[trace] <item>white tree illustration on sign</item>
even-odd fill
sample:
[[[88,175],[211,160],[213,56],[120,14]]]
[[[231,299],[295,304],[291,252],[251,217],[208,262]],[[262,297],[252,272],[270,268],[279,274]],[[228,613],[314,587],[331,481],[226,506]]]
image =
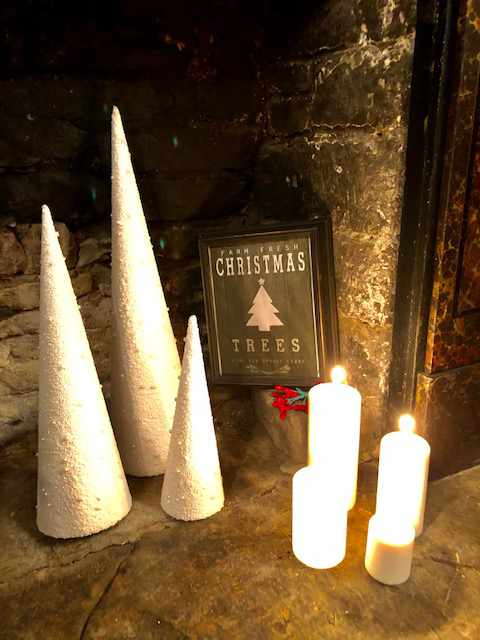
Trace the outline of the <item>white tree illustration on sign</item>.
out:
[[[253,304],[248,313],[253,315],[248,321],[246,326],[257,326],[259,331],[270,331],[270,326],[283,326],[283,322],[275,315],[280,312],[272,305],[272,300],[263,285],[265,281],[261,278],[258,282],[260,286],[258,292],[253,300]]]

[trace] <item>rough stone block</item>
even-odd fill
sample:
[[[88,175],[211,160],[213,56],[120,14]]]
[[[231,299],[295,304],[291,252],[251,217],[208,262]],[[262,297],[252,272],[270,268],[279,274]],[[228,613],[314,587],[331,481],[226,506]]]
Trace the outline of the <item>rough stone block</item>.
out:
[[[199,113],[204,117],[216,119],[220,121],[243,121],[253,123],[259,106],[255,76],[255,69],[251,68],[248,73],[240,73],[224,75],[211,81],[205,81],[198,84],[197,95]]]
[[[175,123],[183,123],[195,109],[195,102],[192,98],[193,94],[192,88],[183,81],[175,77],[175,70],[172,70],[174,77],[168,78],[168,85],[165,78],[158,77],[153,79],[139,78],[128,78],[109,79],[97,83],[98,97],[107,125],[100,128],[108,131],[113,107],[115,105],[120,109],[128,135],[128,130],[138,131],[142,130],[147,131],[156,122],[162,121],[165,127]],[[179,109],[179,102],[183,105]],[[99,117],[99,125],[101,121]]]
[[[0,311],[3,310],[7,312],[16,311],[26,311],[38,308],[40,295],[40,286],[38,277],[30,275],[18,276],[3,280],[3,285],[0,289]],[[93,286],[93,282],[92,275],[87,272],[72,272],[70,275],[72,280],[72,284],[77,297],[83,296],[91,291]]]
[[[341,311],[347,316],[359,319],[372,326],[385,325],[391,322],[398,243],[401,189],[403,174],[402,152],[404,147],[398,131],[388,136],[374,137],[364,132],[354,131],[341,134],[321,134],[311,139],[299,140],[293,143],[264,145],[257,168],[255,189],[260,209],[265,213],[272,212],[280,219],[291,220],[293,216],[303,216],[306,202],[318,202],[318,213],[327,212],[332,213],[338,300]]]
[[[337,290],[337,300],[339,308],[345,315],[361,320],[371,326],[392,324],[393,318],[393,305],[395,290],[395,281],[398,245],[398,239],[386,230],[381,234],[373,237],[369,235],[355,236],[349,233],[334,232],[334,249]]]
[[[159,260],[188,261],[198,260],[199,256],[198,241],[200,234],[220,230],[226,234],[232,233],[241,229],[244,223],[243,218],[233,212],[232,215],[219,218],[209,218],[203,217],[199,220],[194,220],[183,223],[150,221],[148,226],[155,254]]]
[[[386,429],[386,395],[388,391],[388,382],[391,354],[391,337],[392,329],[391,325],[381,326],[372,326],[356,318],[348,317],[339,312],[339,331],[341,360],[347,370],[349,383],[358,388],[362,396],[362,407],[360,459],[367,460],[378,455],[378,448],[381,437]]]
[[[87,115],[91,117],[95,115],[96,109],[91,107],[95,104],[96,83],[79,78],[61,75],[44,77],[38,76],[23,76],[8,80],[0,80],[0,92],[3,97],[2,104],[3,111],[10,116],[34,123],[38,119],[42,118],[74,123],[81,127],[84,125]],[[100,111],[104,120],[104,115],[99,104]]]
[[[82,271],[80,272],[74,272],[70,274],[74,291],[77,298],[84,296],[92,291],[93,287],[93,278],[91,272],[87,271]]]
[[[152,79],[138,78],[98,79],[60,74],[56,76],[25,76],[11,80],[0,80],[0,92],[3,97],[2,104],[3,112],[12,117],[24,119],[34,126],[36,122],[44,120],[62,122],[68,127],[76,127],[80,132],[91,131],[108,131],[113,105],[117,104],[131,124],[139,128],[146,127],[160,117],[165,122],[169,122],[176,118],[187,117],[186,110],[189,103],[185,100],[184,109],[179,110],[174,97],[181,95],[185,83],[177,80],[167,86],[164,78]],[[190,112],[195,111],[195,100],[190,100]],[[49,135],[56,135],[53,129]]]
[[[246,178],[241,175],[225,173],[218,176],[204,175],[193,176],[189,178],[170,179],[165,177],[153,176],[140,177],[138,181],[145,214],[148,220],[169,220],[177,222],[198,218],[223,216],[240,209],[245,205],[248,197]]]
[[[413,36],[397,40],[393,45],[385,47],[370,44],[327,55],[319,59],[316,93],[312,113],[312,122],[317,125],[340,126],[364,126],[383,127],[406,119],[410,83],[413,48]]]
[[[83,225],[78,229],[76,230],[74,234],[77,245],[79,245],[84,241],[90,238],[94,238],[101,246],[110,249],[111,245],[111,223],[110,216],[109,216],[98,223]]]
[[[38,309],[16,314],[0,321],[0,423],[14,423],[18,421],[30,420],[35,418],[37,410],[39,318]],[[109,298],[103,297],[98,290],[80,298],[80,310],[83,318],[96,367],[101,381],[107,380],[110,374],[111,311]],[[77,275],[76,284],[77,295],[91,286],[92,273],[85,273]]]
[[[38,333],[39,325],[39,313],[38,309],[33,309],[33,310],[17,313],[0,320],[0,341],[5,338],[27,334],[33,334]]]
[[[162,278],[164,291],[167,297],[180,298],[180,302],[183,300],[190,302],[192,292],[201,288],[200,264],[198,260],[191,263],[184,264],[180,270],[177,264],[169,264],[165,261],[161,261],[159,270]]]
[[[94,237],[87,238],[80,243],[79,247],[78,260],[77,264],[78,268],[84,267],[91,264],[108,258],[111,252],[111,243],[106,244],[100,240]]]
[[[105,330],[111,326],[111,301],[109,297],[105,297],[100,291],[95,291],[83,297],[81,301],[80,311],[85,326],[87,330]]]
[[[87,335],[90,347],[99,379],[102,383],[110,378],[111,368],[111,361],[110,357],[111,353],[111,331],[109,326],[107,329],[103,328],[95,328],[87,330]]]
[[[67,221],[71,228],[90,222],[97,218],[102,218],[106,216],[110,206],[106,194],[107,182],[89,174],[56,169],[51,169],[31,174],[21,174],[0,175],[0,215],[13,215],[20,222],[31,222],[40,219],[40,207],[44,202],[52,208],[53,215],[56,221]]]
[[[9,359],[9,355],[10,351],[5,341],[1,341],[3,342],[0,342],[0,367],[2,368],[7,366]]]
[[[9,363],[8,367],[0,369],[0,397],[4,395],[19,395],[37,390],[38,386],[38,360],[34,359],[30,359],[22,362],[13,361]]]
[[[0,395],[11,395],[20,394],[36,390],[38,386],[38,336],[28,335],[15,337],[9,338],[2,341],[2,351],[7,351],[6,358],[2,358],[2,366],[0,366]]]
[[[417,419],[417,431],[429,441],[431,448],[431,468],[437,476],[455,473],[465,466],[478,463],[479,440],[478,425],[478,417],[480,410],[480,363],[458,368],[431,375],[420,373],[417,380],[415,414]]]
[[[60,160],[70,160],[79,155],[87,138],[87,133],[81,130],[73,124],[62,120],[56,120],[51,117],[38,117],[30,112],[26,116],[12,117],[0,113],[0,135],[2,139],[2,154],[0,158],[0,166],[9,167],[27,167],[41,163],[49,163]],[[8,100],[8,93],[4,99]]]
[[[21,244],[18,241],[14,233],[10,230],[6,229],[2,229],[0,232],[0,276],[9,276],[24,272],[27,261],[27,258]]]
[[[347,369],[349,382],[357,387],[365,398],[381,398],[388,391],[388,377],[391,353],[391,343],[392,325],[373,327],[358,319],[346,316],[339,312],[339,330],[341,358]]]
[[[127,133],[133,140],[134,159],[142,171],[144,165],[155,170],[168,165],[170,158],[165,158],[165,153],[175,156],[172,139],[188,139],[190,125],[198,119],[194,84],[173,79],[167,84],[162,80],[128,78],[103,80],[63,76],[42,78],[17,78],[14,82],[0,81],[4,114],[0,116],[0,131],[5,130],[0,146],[0,167],[27,167],[45,161],[67,161],[81,171],[104,174],[110,158],[109,137],[111,111],[114,104],[119,106],[125,121]],[[238,163],[238,145],[247,143],[238,137],[236,141],[229,138],[224,145],[224,152],[231,146],[233,155]],[[152,138],[152,130],[158,122],[162,122],[161,128],[157,125],[158,139]],[[188,162],[188,153],[183,153],[183,160]],[[197,151],[196,160],[202,155]]]
[[[5,424],[30,423],[35,422],[38,411],[38,390],[17,395],[6,395],[1,397],[0,408],[0,425]]]
[[[289,412],[284,421],[280,420],[278,410],[272,406],[272,389],[254,390],[253,394],[255,413],[258,420],[266,430],[276,447],[285,454],[289,462],[304,465],[308,464],[308,416],[303,412]]]
[[[295,94],[301,92],[310,92],[313,88],[313,72],[312,63],[308,62],[296,62],[284,63],[278,62],[267,67],[264,73],[265,78],[269,91],[285,94]]]
[[[274,97],[269,104],[269,122],[271,130],[274,135],[283,134],[291,134],[304,131],[309,128],[311,116],[312,100],[311,96],[299,95],[286,98]]]
[[[151,124],[138,130],[135,126],[130,127],[127,120],[125,131],[136,175],[161,172],[168,175],[175,174],[181,176],[190,173],[218,172],[222,170],[245,170],[251,166],[259,143],[257,128],[240,124],[221,127],[204,123],[177,126],[164,124],[160,127]],[[97,171],[100,167],[107,171],[110,163],[110,133],[106,131],[92,138],[92,142],[82,159],[81,165],[83,169]]]
[[[265,143],[260,151],[256,168],[254,189],[259,210],[283,220],[290,220],[292,216],[300,216],[306,203],[317,202],[318,213],[331,213],[335,231],[340,231],[374,235],[386,228],[391,228],[392,236],[396,236],[403,183],[404,129],[400,128],[387,134],[372,136],[370,132],[358,131],[341,131],[334,133],[323,133],[310,137],[306,136],[291,142]]]
[[[106,549],[86,553],[86,558],[80,558],[76,561],[69,560],[53,579],[56,584],[60,585],[64,600],[60,603],[51,597],[50,580],[52,576],[48,560],[44,560],[43,569],[39,571],[25,571],[29,576],[17,582],[11,593],[11,600],[5,597],[5,591],[0,591],[0,596],[4,613],[4,627],[11,624],[11,629],[15,629],[14,634],[7,629],[6,633],[11,639],[30,636],[37,637],[42,634],[42,629],[49,628],[48,635],[55,637],[71,638],[79,636],[82,632],[82,625],[79,620],[80,612],[90,611],[96,597],[103,593],[114,580],[131,551],[131,544],[107,545]],[[27,582],[32,590],[28,593],[28,598],[35,612],[28,616],[28,621],[15,610],[15,602],[20,598]],[[27,522],[30,535],[42,539],[35,529],[34,521],[31,517]],[[21,535],[16,541],[17,547],[27,554],[25,541]],[[30,468],[23,464],[24,477],[29,479],[33,474]],[[58,618],[54,627],[49,621],[52,617]],[[26,512],[34,509],[34,504],[27,503],[31,509],[25,508]],[[32,486],[28,485],[32,496],[34,492],[34,482]],[[77,545],[78,541],[71,541],[70,545]],[[49,598],[44,599],[48,592]],[[92,540],[91,535],[87,539]]]
[[[370,0],[362,0],[359,5],[364,18],[364,23],[367,27],[368,36],[373,40],[380,41],[394,39],[404,36],[413,32],[415,28],[417,2],[414,0],[376,0],[373,2]]]
[[[37,308],[39,304],[39,283],[37,278],[30,276],[18,276],[4,281],[0,290],[0,309],[3,309],[4,311],[29,310]]]
[[[386,430],[386,399],[383,397],[367,397],[362,399],[362,408],[360,438],[360,444],[359,461],[363,462],[374,459],[378,459],[380,441]]]
[[[287,49],[292,55],[305,54],[314,54],[324,50],[345,48],[367,40],[380,41],[398,38],[412,32],[415,27],[416,3],[411,0],[366,0],[327,0],[323,2],[309,2],[303,5],[301,12],[295,3],[280,4],[270,16],[270,28],[267,34],[267,42],[279,54]]]
[[[111,296],[111,270],[106,264],[102,263],[94,263],[90,268],[90,272],[92,276],[93,280],[93,286],[94,290],[99,290],[103,296]]]
[[[172,260],[181,261],[193,258],[198,256],[198,236],[199,230],[191,223],[187,223],[177,224],[173,223],[168,225],[156,223],[152,223],[149,228],[151,240],[154,247],[155,254],[164,258]]]
[[[36,274],[40,273],[41,235],[41,224],[20,224],[15,226],[15,231],[20,241],[26,256],[26,265],[24,271],[25,274]],[[66,257],[67,268],[72,269],[75,265],[77,261],[77,246],[74,238],[64,223],[56,222],[55,227],[59,236],[59,240],[63,255]]]

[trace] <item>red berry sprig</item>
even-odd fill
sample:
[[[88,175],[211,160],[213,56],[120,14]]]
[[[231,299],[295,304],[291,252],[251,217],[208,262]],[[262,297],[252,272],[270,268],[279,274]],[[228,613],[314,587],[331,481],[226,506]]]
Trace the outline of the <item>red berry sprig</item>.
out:
[[[282,421],[286,419],[289,411],[302,411],[308,414],[307,393],[298,388],[293,389],[279,385],[275,385],[275,390],[272,394],[273,399],[272,406],[279,410],[279,416]]]

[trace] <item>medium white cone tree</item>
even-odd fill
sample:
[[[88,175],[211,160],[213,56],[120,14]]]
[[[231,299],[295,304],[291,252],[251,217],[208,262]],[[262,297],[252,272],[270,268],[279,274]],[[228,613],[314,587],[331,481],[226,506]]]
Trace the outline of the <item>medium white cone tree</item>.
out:
[[[47,535],[59,538],[68,538],[86,536],[110,527],[126,516],[131,507],[131,499],[101,388],[77,302],[48,207],[42,207],[41,269],[40,282],[40,351],[39,374],[39,423],[37,521],[38,528]]]
[[[112,400],[112,420],[126,474],[136,476],[152,476],[164,473],[167,457],[181,367],[176,344],[149,236],[119,111],[115,106],[112,115],[112,288],[113,330],[111,392]]]
[[[192,316],[189,320],[174,422],[166,472],[162,490],[161,503],[164,510],[174,518],[182,520],[199,520],[210,516],[222,509],[224,502],[224,494],[216,440],[200,340],[196,318]]]

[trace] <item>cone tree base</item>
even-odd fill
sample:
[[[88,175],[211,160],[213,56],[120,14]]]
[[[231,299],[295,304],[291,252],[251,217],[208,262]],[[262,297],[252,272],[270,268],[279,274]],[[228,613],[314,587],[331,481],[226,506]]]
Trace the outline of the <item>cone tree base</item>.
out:
[[[37,527],[42,534],[49,537],[63,540],[87,537],[110,529],[117,525],[120,522],[131,512],[132,502],[131,500],[128,509],[124,514],[109,522],[96,526],[93,525],[81,527],[75,530],[65,531],[67,530],[52,529],[43,525],[37,521]]]
[[[175,519],[185,521],[193,521],[202,520],[210,517],[221,511],[224,505],[224,500],[215,504],[210,505],[210,508],[201,508],[195,509],[190,506],[188,507],[178,503],[178,501],[162,499],[161,504],[164,511],[170,516]]]

